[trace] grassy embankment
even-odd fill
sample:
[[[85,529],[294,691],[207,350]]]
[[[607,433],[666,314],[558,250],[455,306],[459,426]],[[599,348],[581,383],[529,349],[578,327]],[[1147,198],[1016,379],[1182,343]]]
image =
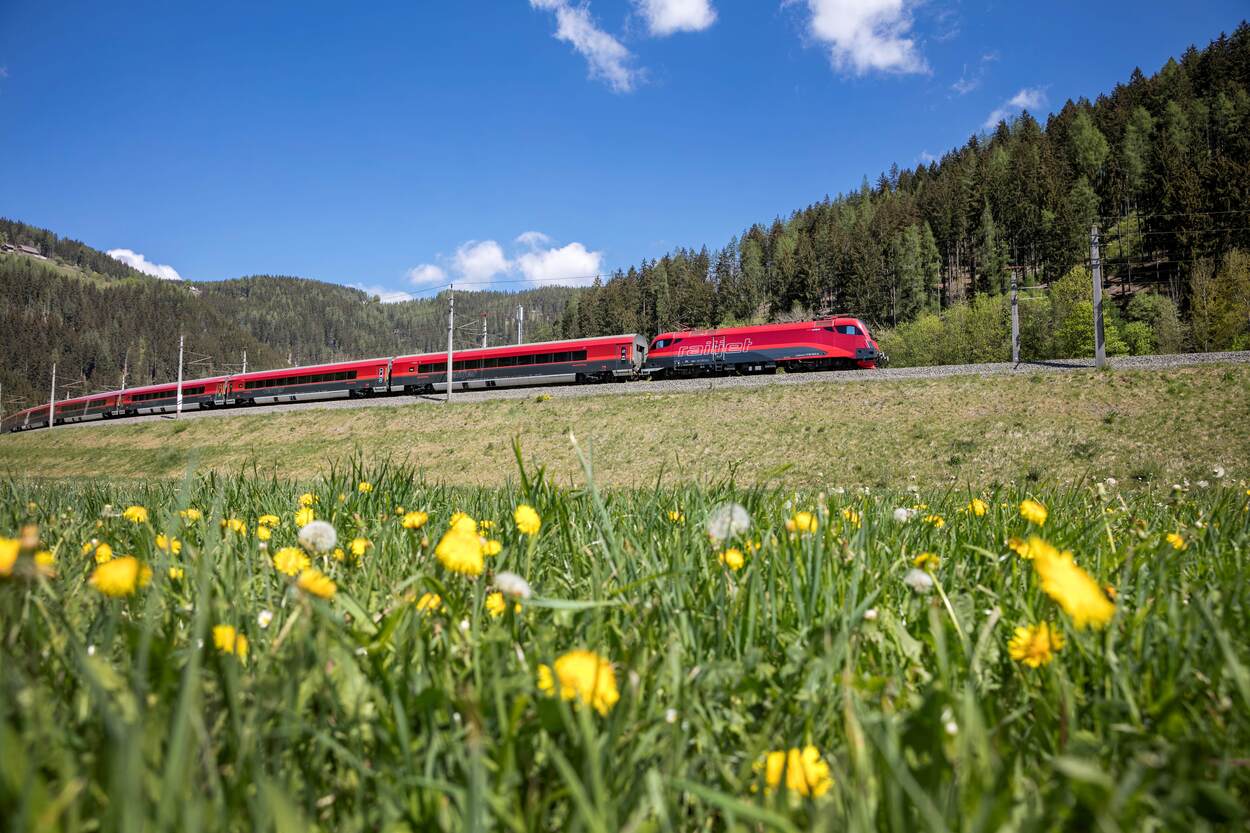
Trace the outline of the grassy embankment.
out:
[[[359,409],[321,410],[114,425],[0,437],[0,472],[19,476],[140,478],[178,476],[190,466],[222,472],[245,470],[298,478],[326,471],[332,462],[353,459],[410,463],[432,481],[496,486],[514,475],[511,440],[519,437],[527,458],[544,464],[562,482],[578,476],[567,435],[571,429],[593,454],[597,475],[604,485],[643,485],[662,475],[684,481],[717,481],[733,471],[739,483],[777,483],[790,487],[836,485],[905,485],[912,483],[1072,482],[1087,476],[1169,485],[1175,480],[1208,478],[1218,465],[1232,477],[1250,476],[1250,366],[1209,366],[1160,371],[1095,372],[785,386],[679,394],[512,400],[455,404],[449,409],[428,403]]]

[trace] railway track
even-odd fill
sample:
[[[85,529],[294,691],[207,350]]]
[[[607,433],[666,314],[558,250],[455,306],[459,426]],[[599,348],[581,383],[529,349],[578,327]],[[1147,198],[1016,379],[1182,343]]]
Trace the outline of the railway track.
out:
[[[724,388],[754,388],[771,385],[860,382],[883,382],[941,378],[964,375],[987,375],[1076,372],[1093,370],[1093,359],[1071,359],[1020,363],[993,363],[887,369],[814,372],[764,375],[711,377],[587,385],[560,385],[458,392],[453,394],[453,406],[491,400],[524,399],[543,394],[559,397],[647,394],[668,394]],[[407,395],[397,394],[358,399],[338,399],[275,405],[258,405],[218,410],[184,412],[180,419],[193,419],[289,412],[299,410],[415,405],[443,405],[443,395]],[[1117,370],[1150,370],[1220,363],[1250,363],[1250,351],[1240,351],[1109,358],[1108,365]],[[173,417],[142,416],[58,426],[56,430],[89,428],[94,426],[145,423]]]

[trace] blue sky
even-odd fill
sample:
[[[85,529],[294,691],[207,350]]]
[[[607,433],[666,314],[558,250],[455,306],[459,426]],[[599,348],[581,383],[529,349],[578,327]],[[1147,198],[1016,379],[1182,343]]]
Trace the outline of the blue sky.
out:
[[[859,185],[896,162],[909,166],[963,143],[995,114],[1011,115],[1023,104],[1042,117],[1068,99],[1105,92],[1139,66],[1148,74],[1192,43],[1200,47],[1248,14],[1243,2],[1141,4],[1124,2],[1039,4],[893,0],[513,0],[387,3],[20,3],[0,2],[0,214],[42,226],[173,276],[212,280],[254,273],[291,274],[360,286],[398,298],[455,280],[465,287],[514,289],[625,267],[678,246],[722,245],[746,227]]]

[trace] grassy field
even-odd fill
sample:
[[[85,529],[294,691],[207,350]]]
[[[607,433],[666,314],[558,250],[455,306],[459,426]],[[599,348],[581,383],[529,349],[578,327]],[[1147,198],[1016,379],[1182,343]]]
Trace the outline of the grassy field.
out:
[[[347,467],[303,482],[210,474],[147,484],[0,482],[0,654],[0,817],[8,830],[588,830],[1243,830],[1250,796],[1250,516],[1245,483],[1122,494],[1116,486],[786,492],[729,485],[610,491],[561,487],[533,468],[501,489],[432,487],[402,468]],[[519,602],[492,593],[516,585],[502,570],[526,579],[533,595]],[[308,530],[310,515],[333,525],[339,553]],[[1055,634],[1012,643],[1018,629],[1045,624]],[[1077,567],[1036,541],[1032,535],[1075,554]],[[444,451],[472,469],[471,448]],[[305,559],[335,583],[301,570]]]
[[[530,458],[541,463],[561,482],[573,482],[580,474],[566,435],[571,429],[594,454],[601,485],[642,486],[663,478],[712,483],[733,472],[737,482],[819,488],[831,485],[905,486],[913,483],[978,484],[1042,482],[1059,484],[1107,476],[1155,485],[1208,478],[1216,465],[1241,478],[1250,474],[1250,367],[1235,364],[1156,371],[1095,372],[783,386],[682,394],[503,400],[438,406],[425,403],[358,409],[337,409],[102,426],[0,437],[0,473],[52,477],[177,478],[189,465],[231,474],[244,470],[285,477],[306,477],[349,459],[410,464],[432,480],[499,486],[514,476],[511,441],[518,437]]]

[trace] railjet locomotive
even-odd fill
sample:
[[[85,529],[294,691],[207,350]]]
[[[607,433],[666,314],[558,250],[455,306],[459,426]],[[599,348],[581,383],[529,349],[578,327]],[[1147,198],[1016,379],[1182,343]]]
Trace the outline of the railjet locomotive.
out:
[[[875,368],[885,360],[864,323],[857,318],[835,317],[805,322],[661,333],[650,342],[635,334],[458,350],[452,354],[451,387],[456,391],[571,383],[589,383],[683,376],[847,368]],[[280,369],[182,381],[182,410],[192,410],[392,394],[426,394],[447,391],[447,353],[437,352]],[[83,396],[20,411],[3,419],[0,430],[11,432],[63,424],[121,417],[173,413],[178,407],[179,385],[167,383]]]

